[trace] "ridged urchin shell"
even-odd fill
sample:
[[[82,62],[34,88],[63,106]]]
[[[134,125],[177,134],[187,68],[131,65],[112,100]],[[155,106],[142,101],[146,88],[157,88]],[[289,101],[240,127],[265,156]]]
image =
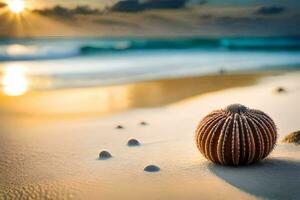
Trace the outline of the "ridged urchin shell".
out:
[[[215,163],[223,165],[241,165],[254,163],[268,156],[275,146],[277,138],[277,130],[274,122],[269,116],[260,110],[250,109],[240,104],[233,104],[228,106],[224,109],[216,110],[207,115],[199,124],[196,131],[196,140],[197,146],[201,153],[208,159]]]

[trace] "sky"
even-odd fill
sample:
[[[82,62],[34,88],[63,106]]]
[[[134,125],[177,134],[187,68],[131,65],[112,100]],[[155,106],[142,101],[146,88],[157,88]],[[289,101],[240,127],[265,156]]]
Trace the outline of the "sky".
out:
[[[298,0],[244,0],[209,0],[206,4],[213,6],[253,6],[265,4],[266,5],[280,5],[292,8],[296,6],[296,7],[300,7],[300,1]],[[117,0],[27,0],[28,4],[32,7],[35,8],[39,8],[52,6],[58,4],[66,6],[83,5],[88,5],[100,8],[107,6],[113,5],[115,3],[119,1]],[[6,0],[1,0],[2,2],[6,2]]]
[[[47,36],[143,36],[147,37],[158,36],[215,35],[254,36],[300,35],[300,0],[179,0],[68,0],[25,0],[26,12],[22,12],[17,16],[7,11],[5,4],[11,0],[0,0],[0,33],[0,37],[24,37]]]

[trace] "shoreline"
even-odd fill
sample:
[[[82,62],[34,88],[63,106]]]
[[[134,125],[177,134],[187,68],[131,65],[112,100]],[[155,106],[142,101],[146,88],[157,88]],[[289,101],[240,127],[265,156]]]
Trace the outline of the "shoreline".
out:
[[[21,96],[7,96],[2,93],[0,97],[1,102],[0,107],[0,114],[24,116],[54,118],[93,116],[106,116],[112,114],[125,112],[136,109],[147,108],[155,108],[165,106],[197,96],[226,89],[237,87],[243,87],[257,84],[262,78],[281,75],[287,72],[285,71],[270,70],[272,71],[239,72],[224,74],[215,74],[203,76],[177,78],[149,81],[118,85],[97,87],[77,88],[39,91],[29,91]]]

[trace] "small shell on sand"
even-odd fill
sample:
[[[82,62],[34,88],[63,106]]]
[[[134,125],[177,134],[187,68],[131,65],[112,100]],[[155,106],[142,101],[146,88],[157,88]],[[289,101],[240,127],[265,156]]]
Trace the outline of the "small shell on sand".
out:
[[[129,139],[127,143],[127,145],[131,147],[135,146],[139,146],[140,144],[141,143],[137,140],[133,138],[134,139]]]
[[[295,131],[297,132],[293,132],[287,135],[282,141],[282,142],[287,143],[293,143],[297,145],[300,145],[300,131]]]
[[[101,160],[105,160],[111,158],[112,156],[108,151],[104,150],[100,152],[99,155],[99,159]]]
[[[144,170],[144,171],[149,172],[156,172],[160,171],[160,168],[158,166],[154,165],[149,165],[145,167]]]
[[[140,125],[144,126],[148,125],[148,123],[144,121],[143,121],[139,123],[141,124]]]
[[[286,92],[286,89],[282,87],[278,87],[278,89],[277,87],[275,91],[278,93],[281,93]]]
[[[123,129],[125,128],[121,125],[116,126],[116,129]]]

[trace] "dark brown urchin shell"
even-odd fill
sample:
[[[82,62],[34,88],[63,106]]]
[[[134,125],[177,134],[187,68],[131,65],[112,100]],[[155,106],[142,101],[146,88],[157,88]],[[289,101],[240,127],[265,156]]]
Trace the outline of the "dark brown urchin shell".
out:
[[[258,161],[268,156],[273,149],[275,145],[277,137],[277,129],[272,119],[262,111],[251,109],[239,104],[232,104],[223,109],[214,111],[207,115],[200,123],[196,131],[196,140],[197,146],[201,153],[208,159],[215,163],[225,165],[237,165],[250,164]]]

